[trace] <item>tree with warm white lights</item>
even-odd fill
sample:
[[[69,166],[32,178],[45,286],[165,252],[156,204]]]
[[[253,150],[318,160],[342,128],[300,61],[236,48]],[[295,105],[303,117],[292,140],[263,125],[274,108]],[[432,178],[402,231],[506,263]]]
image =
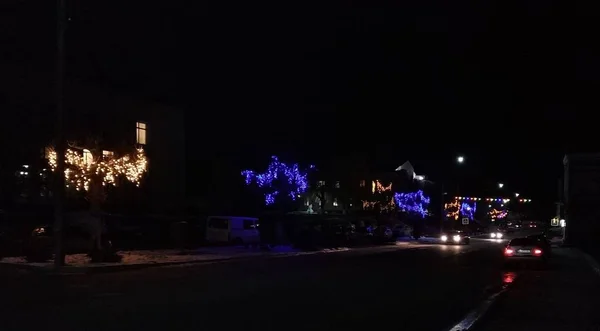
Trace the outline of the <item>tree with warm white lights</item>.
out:
[[[69,148],[65,154],[65,177],[66,187],[78,191],[89,192],[93,181],[102,186],[117,186],[120,180],[126,180],[139,186],[144,175],[147,171],[148,161],[143,150],[138,148],[134,154],[127,154],[120,157],[104,156],[98,152],[95,156],[90,150],[85,149],[80,152],[75,149]],[[56,168],[56,152],[50,147],[48,155],[48,161],[53,172]]]
[[[308,187],[308,175],[307,171],[301,169],[298,164],[288,164],[280,161],[276,156],[272,156],[271,161],[267,168],[264,172],[258,172],[251,170],[245,170],[240,173],[244,178],[246,185],[254,185],[260,190],[264,197],[265,205],[285,204],[290,202],[297,201],[300,196],[305,193]]]
[[[67,148],[65,155],[65,169],[64,173],[66,188],[84,194],[90,205],[91,216],[87,217],[88,223],[92,223],[93,235],[96,247],[101,248],[101,231],[100,220],[97,214],[101,211],[101,207],[106,198],[105,188],[109,186],[118,186],[121,181],[131,182],[139,187],[143,178],[147,171],[148,161],[143,150],[138,148],[134,153],[116,157],[104,155],[100,151],[95,152],[85,149]],[[57,154],[53,148],[48,148],[48,160],[51,170],[55,171],[57,167]]]

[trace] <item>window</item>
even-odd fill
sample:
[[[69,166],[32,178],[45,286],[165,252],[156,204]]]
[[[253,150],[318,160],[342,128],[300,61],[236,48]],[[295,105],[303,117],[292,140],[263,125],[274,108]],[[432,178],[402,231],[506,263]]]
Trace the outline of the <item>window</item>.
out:
[[[103,156],[107,158],[110,158],[114,156],[114,152],[113,151],[103,150]]]
[[[317,187],[321,187],[325,185],[325,181],[318,181],[317,183]]]
[[[146,145],[147,141],[147,135],[146,137],[147,131],[147,127],[146,123],[142,122],[136,122],[136,140],[137,144],[142,145]]]
[[[86,165],[91,165],[93,162],[93,156],[90,150],[86,149],[84,149],[83,152],[83,160]]]
[[[250,230],[255,229],[254,221],[252,220],[243,220],[243,226],[244,230]]]
[[[210,218],[208,222],[208,226],[209,228],[222,229],[228,229],[229,225],[229,221],[228,219],[220,218]]]
[[[338,205],[338,199],[336,198],[334,198],[333,202],[333,206],[336,207],[338,207],[339,203]]]
[[[364,180],[360,180],[360,187],[365,187],[366,185],[366,180],[362,179]]]
[[[340,181],[336,181],[335,186],[335,188],[340,188]]]

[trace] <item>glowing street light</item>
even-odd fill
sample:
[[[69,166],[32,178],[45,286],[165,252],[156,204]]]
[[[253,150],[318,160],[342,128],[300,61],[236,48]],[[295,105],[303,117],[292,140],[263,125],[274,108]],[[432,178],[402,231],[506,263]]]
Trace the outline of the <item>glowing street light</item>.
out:
[[[498,183],[498,186],[500,189],[503,188],[504,184],[502,183]]]
[[[464,157],[462,156],[458,156],[457,158],[457,162],[459,163],[463,163],[464,161]]]
[[[519,197],[520,194],[519,193],[515,193],[515,197]]]

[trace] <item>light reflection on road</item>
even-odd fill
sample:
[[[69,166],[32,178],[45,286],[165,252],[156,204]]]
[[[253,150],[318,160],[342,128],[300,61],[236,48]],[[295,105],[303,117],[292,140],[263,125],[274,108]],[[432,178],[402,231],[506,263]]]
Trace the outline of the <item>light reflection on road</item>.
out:
[[[440,245],[442,251],[460,251],[462,247],[458,245]]]
[[[504,284],[508,284],[512,283],[515,279],[517,275],[513,272],[505,272],[503,275],[503,282]]]

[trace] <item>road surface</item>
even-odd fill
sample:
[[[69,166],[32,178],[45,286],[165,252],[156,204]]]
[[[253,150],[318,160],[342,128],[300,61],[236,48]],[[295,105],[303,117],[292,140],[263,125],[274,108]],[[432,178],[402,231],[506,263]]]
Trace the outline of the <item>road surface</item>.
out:
[[[208,264],[166,267],[106,274],[44,277],[26,274],[21,275],[3,274],[1,308],[2,330],[32,330],[42,326],[65,330],[195,330],[203,329],[302,330],[342,330],[354,328],[409,330],[447,330],[504,283],[507,271],[503,268],[501,251],[505,243],[484,239],[473,239],[470,246],[445,246],[434,244],[405,245],[336,253]]]

